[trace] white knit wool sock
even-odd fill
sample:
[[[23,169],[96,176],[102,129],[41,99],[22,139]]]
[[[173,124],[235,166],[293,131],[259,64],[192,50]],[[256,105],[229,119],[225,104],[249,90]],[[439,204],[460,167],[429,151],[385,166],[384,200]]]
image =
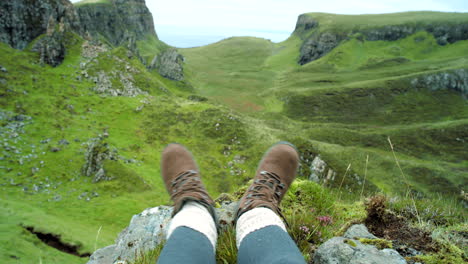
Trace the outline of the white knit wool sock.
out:
[[[209,240],[213,246],[213,250],[216,248],[217,238],[218,234],[214,220],[212,216],[209,212],[207,208],[196,202],[190,201],[185,203],[182,209],[175,215],[171,221],[167,234],[167,240],[176,228],[182,226],[188,227],[201,233],[205,235]]]
[[[236,239],[237,247],[239,248],[242,241],[247,235],[255,231],[268,226],[275,225],[281,228],[286,232],[286,228],[281,218],[275,213],[271,209],[263,207],[258,207],[244,213],[237,221],[236,228]]]

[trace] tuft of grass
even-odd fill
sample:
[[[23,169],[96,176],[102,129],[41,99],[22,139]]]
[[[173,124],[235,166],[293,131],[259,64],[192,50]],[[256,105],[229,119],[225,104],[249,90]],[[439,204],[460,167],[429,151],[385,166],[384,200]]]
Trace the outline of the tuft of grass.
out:
[[[161,252],[164,247],[164,243],[161,243],[154,249],[150,251],[144,253],[140,253],[140,256],[136,257],[135,260],[135,261],[128,263],[131,264],[155,264]]]
[[[227,229],[223,230],[219,236],[217,244],[216,253],[216,259],[217,263],[223,264],[236,263],[237,261],[237,247],[236,242],[235,227],[229,226]]]

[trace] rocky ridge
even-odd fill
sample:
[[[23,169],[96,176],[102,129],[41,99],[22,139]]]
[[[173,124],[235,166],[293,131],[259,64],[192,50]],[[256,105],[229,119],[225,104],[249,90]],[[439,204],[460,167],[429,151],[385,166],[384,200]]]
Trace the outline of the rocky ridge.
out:
[[[393,24],[366,28],[362,28],[358,25],[343,31],[334,30],[333,28],[321,29],[319,21],[308,14],[302,14],[298,19],[294,33],[304,39],[304,41],[300,49],[300,56],[298,62],[300,65],[304,65],[325,55],[337,46],[343,41],[357,35],[363,40],[372,41],[393,41],[401,39],[420,31],[426,31],[433,35],[439,45],[444,45],[462,40],[468,40],[468,22],[437,24],[422,22],[403,24]]]

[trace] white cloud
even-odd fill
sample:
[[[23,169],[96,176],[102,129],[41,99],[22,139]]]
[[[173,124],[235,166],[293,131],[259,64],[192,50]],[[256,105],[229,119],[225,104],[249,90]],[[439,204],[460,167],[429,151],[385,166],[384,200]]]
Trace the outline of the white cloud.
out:
[[[286,0],[172,0],[166,1],[146,0],[147,5],[153,14],[156,30],[160,38],[172,45],[181,46],[177,41],[177,36],[185,40],[182,46],[186,46],[187,36],[200,36],[200,40],[207,35],[207,41],[193,44],[194,45],[206,44],[210,42],[231,36],[253,35],[253,36],[269,38],[275,41],[280,41],[286,38],[294,29],[297,18],[300,14],[310,12],[324,12],[346,14],[388,13],[395,12],[421,10],[427,10],[457,12],[468,12],[468,1],[464,0],[356,0]]]

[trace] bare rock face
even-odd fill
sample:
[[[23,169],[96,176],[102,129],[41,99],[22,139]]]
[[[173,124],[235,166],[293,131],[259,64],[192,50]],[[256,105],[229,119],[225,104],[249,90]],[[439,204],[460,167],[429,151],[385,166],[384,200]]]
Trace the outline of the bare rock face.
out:
[[[81,21],[82,28],[84,32],[88,32],[91,36],[96,37],[102,36],[115,45],[120,45],[128,39],[127,32],[134,34],[137,40],[142,39],[149,34],[156,36],[152,15],[146,5],[144,0],[111,0],[108,2],[99,3],[79,4],[76,5],[77,12]]]
[[[182,64],[184,60],[184,57],[178,53],[176,49],[169,49],[154,57],[149,67],[149,68],[158,70],[159,74],[164,77],[172,80],[179,81],[183,80],[184,78],[183,72],[183,68]]]
[[[424,75],[416,78],[411,81],[411,85],[416,88],[421,89],[429,89],[433,91],[438,90],[453,90],[460,93],[464,99],[468,98],[468,69],[458,69],[445,72],[441,72],[437,73]]]
[[[323,56],[340,44],[342,37],[328,32],[320,34],[315,34],[305,42],[301,48],[301,55],[299,60],[299,64],[302,65],[319,58]]]
[[[65,30],[72,30],[76,32],[81,32],[80,23],[78,16],[72,4],[67,0],[37,0],[33,1],[27,0],[11,0],[0,2],[0,41],[8,44],[12,47],[18,49],[23,49],[33,40],[46,32],[51,20],[57,25],[61,23]],[[54,46],[53,44],[48,46]]]

